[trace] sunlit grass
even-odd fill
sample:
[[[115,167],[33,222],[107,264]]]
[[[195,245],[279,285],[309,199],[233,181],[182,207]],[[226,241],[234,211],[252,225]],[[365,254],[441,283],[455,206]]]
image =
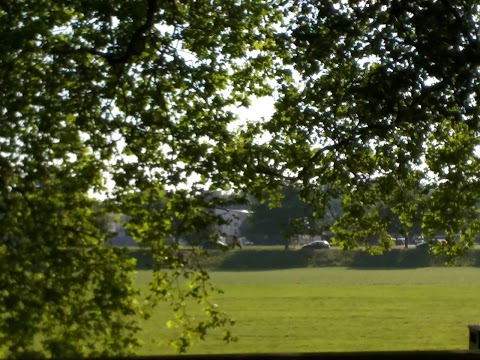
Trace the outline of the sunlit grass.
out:
[[[204,342],[199,342],[191,349],[191,353],[312,352],[351,351],[468,349],[467,324],[480,322],[480,309],[477,304],[480,297],[480,268],[429,268],[410,270],[351,270],[344,268],[316,268],[254,272],[212,272],[212,278],[226,293],[215,300],[237,321],[233,329],[240,340],[236,343],[224,345],[216,334]],[[170,333],[165,328],[165,319],[160,308],[153,318],[147,323],[143,337],[145,344],[140,354],[160,354],[171,352],[168,347],[152,344],[152,339],[166,339]],[[145,281],[149,273],[139,273],[138,282]]]

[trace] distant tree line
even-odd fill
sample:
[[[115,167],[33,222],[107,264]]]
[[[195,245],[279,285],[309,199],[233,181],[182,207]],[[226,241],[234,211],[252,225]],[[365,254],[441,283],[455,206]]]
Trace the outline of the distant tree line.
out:
[[[281,192],[281,199],[268,200],[262,203],[252,199],[250,205],[251,215],[241,225],[241,234],[256,244],[273,245],[283,244],[287,246],[293,242],[298,235],[309,235],[314,236],[318,235],[330,238],[335,236],[333,226],[335,222],[345,215],[342,205],[342,199],[338,197],[332,198],[321,213],[316,212],[312,205],[303,201],[298,191],[289,186],[284,186]],[[412,221],[404,224],[393,203],[379,202],[375,205],[381,221],[386,224],[386,229],[389,235],[394,238],[404,238],[406,247],[412,243],[413,239],[422,235],[421,216],[421,206],[417,204],[412,211]],[[379,239],[372,233],[369,238],[373,246]],[[352,222],[356,221],[350,213],[349,217]]]

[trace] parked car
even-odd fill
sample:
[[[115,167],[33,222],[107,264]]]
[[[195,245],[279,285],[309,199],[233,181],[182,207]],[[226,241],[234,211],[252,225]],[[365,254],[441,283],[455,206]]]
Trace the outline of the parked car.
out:
[[[423,241],[416,244],[416,248],[424,248],[428,249],[429,247],[429,243],[424,241]],[[429,242],[433,245],[446,243],[446,240],[444,239],[433,239]]]
[[[302,246],[301,250],[312,249],[328,249],[330,248],[330,244],[325,240],[318,240],[310,243],[306,244]]]
[[[424,248],[422,247],[428,248],[428,244],[424,241],[423,241],[416,243],[416,248]]]
[[[202,241],[204,242],[200,243],[200,248],[204,249],[205,250],[225,250],[229,248],[229,246],[225,243],[221,241],[214,242],[212,241]]]

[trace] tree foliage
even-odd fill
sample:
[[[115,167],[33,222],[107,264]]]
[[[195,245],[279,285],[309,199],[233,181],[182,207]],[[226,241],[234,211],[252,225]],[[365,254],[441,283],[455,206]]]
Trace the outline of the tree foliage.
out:
[[[332,199],[326,208],[322,216],[314,214],[315,207],[301,200],[298,193],[295,188],[288,186],[284,186],[281,191],[282,198],[279,205],[271,201],[266,201],[262,203],[253,200],[250,209],[252,213],[242,224],[241,229],[242,235],[256,243],[267,244],[281,244],[290,242],[292,237],[299,235],[320,235],[325,231],[329,230],[330,227],[341,214],[342,210],[338,199]]]
[[[305,199],[315,204],[323,204],[328,193],[341,194],[345,213],[334,226],[337,240],[347,247],[357,246],[359,240],[366,243],[372,234],[382,240],[381,247],[390,248],[385,220],[379,213],[378,204],[392,204],[406,229],[416,220],[419,206],[422,210],[421,225],[426,237],[444,230],[448,241],[447,252],[453,257],[470,246],[479,230],[478,188],[479,184],[479,79],[480,51],[479,7],[475,2],[458,0],[426,1],[314,1],[288,1],[284,8],[288,20],[283,34],[279,35],[277,53],[292,75],[279,78],[278,100],[274,117],[261,126],[271,135],[270,150],[277,153],[279,173],[291,175],[289,179],[301,188]],[[456,233],[460,238],[460,242],[453,241]]]
[[[170,305],[173,312],[172,326],[181,325],[181,334],[176,343],[180,351],[186,350],[194,335],[202,337],[211,329],[232,322],[207,297],[213,292],[206,272],[186,266],[193,262],[175,246],[165,243],[166,237],[195,232],[216,221],[209,211],[217,200],[203,196],[210,189],[245,186],[244,178],[231,163],[248,162],[237,148],[235,133],[229,131],[229,124],[238,119],[231,109],[248,103],[249,96],[269,94],[269,86],[263,82],[271,73],[272,24],[280,16],[269,1],[167,1],[149,0],[119,1],[40,1],[5,1],[0,4],[0,217],[0,342],[8,356],[27,356],[35,353],[56,357],[129,354],[136,348],[139,322],[161,299]],[[143,246],[151,249],[159,270],[153,273],[149,295],[139,294],[131,276],[134,265],[124,252],[104,245],[109,235],[102,232],[99,221],[105,213],[125,214],[132,218],[126,225],[133,238]],[[197,303],[206,316],[197,321],[185,315],[187,303]],[[227,329],[225,341],[234,339]]]
[[[378,204],[391,204],[407,229],[422,207],[422,227],[428,236],[443,229],[449,242],[445,250],[453,256],[467,248],[479,230],[478,199],[479,177],[478,111],[480,50],[478,5],[468,0],[412,1],[204,0],[60,1],[1,1],[0,13],[0,340],[10,356],[24,356],[35,351],[54,357],[127,354],[136,349],[139,318],[163,299],[176,314],[170,325],[184,325],[176,346],[184,351],[195,333],[201,337],[213,328],[231,323],[207,297],[212,292],[207,273],[191,267],[190,255],[165,242],[166,237],[196,233],[219,221],[210,211],[221,200],[204,194],[220,188],[238,194],[252,194],[257,200],[276,199],[285,183],[294,187],[320,217],[331,198],[342,198],[344,213],[334,225],[338,241],[348,248],[367,240],[369,233],[385,240],[387,223],[378,211]],[[144,247],[150,248],[157,264],[146,299],[140,295],[130,275],[135,266],[122,250],[104,246],[107,237],[98,221],[107,213],[129,215],[128,232]],[[277,98],[274,117],[235,129],[235,107],[248,105],[249,97],[274,94]],[[197,321],[186,321],[186,304],[197,304],[208,316]],[[238,204],[247,199],[240,195],[231,202]],[[455,234],[460,234],[460,243],[453,242]],[[227,330],[225,340],[233,339]]]

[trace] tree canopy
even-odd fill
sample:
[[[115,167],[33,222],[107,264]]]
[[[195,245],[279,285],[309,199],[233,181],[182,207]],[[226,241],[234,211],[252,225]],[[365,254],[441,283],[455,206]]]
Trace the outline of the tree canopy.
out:
[[[326,208],[327,208],[323,216],[314,216],[314,206],[306,203],[299,198],[299,194],[293,187],[285,186],[281,191],[282,198],[279,206],[275,206],[272,202],[268,201],[261,203],[251,200],[250,209],[253,213],[242,223],[241,230],[241,234],[257,244],[284,244],[288,245],[293,239],[299,235],[308,235],[312,236],[319,235],[329,230],[330,227],[341,214],[342,210],[340,207],[339,199],[332,199]]]
[[[343,213],[334,226],[337,241],[349,249],[376,233],[387,249],[386,223],[379,214],[378,203],[390,204],[406,227],[419,220],[427,236],[444,230],[449,244],[444,250],[453,256],[469,247],[479,230],[478,198],[479,180],[478,110],[480,49],[478,4],[466,0],[370,1],[246,0],[158,1],[41,0],[35,1],[5,1],[0,4],[0,325],[0,341],[9,356],[32,355],[34,351],[54,357],[127,354],[136,349],[139,319],[161,300],[172,306],[175,323],[184,327],[175,344],[184,351],[194,334],[202,337],[211,329],[231,322],[207,297],[213,291],[206,273],[192,265],[191,257],[164,239],[198,232],[219,221],[210,210],[226,200],[205,194],[221,188],[237,195],[228,200],[237,205],[251,196],[275,202],[285,184],[292,185],[320,218],[331,198],[342,198]],[[100,219],[107,213],[128,215],[127,230],[140,245],[150,249],[158,266],[152,277],[149,295],[140,294],[130,277],[135,265],[122,250],[104,245],[110,234],[104,232]],[[273,95],[277,99],[272,119],[257,119],[237,128],[235,108],[248,105],[250,97]],[[185,321],[186,302],[198,304],[209,320]],[[224,340],[233,339],[227,328]]]
[[[271,74],[272,24],[281,17],[269,1],[253,1],[56,1],[7,1],[0,4],[0,107],[0,342],[10,356],[31,355],[34,350],[53,357],[128,354],[138,345],[137,335],[139,321],[161,299],[173,309],[172,325],[181,325],[182,331],[175,344],[181,351],[188,347],[192,335],[204,336],[209,329],[229,324],[230,320],[206,297],[212,292],[205,272],[185,265],[191,260],[174,245],[164,242],[167,237],[188,234],[207,227],[216,220],[210,211],[220,200],[205,195],[207,190],[244,186],[243,176],[236,173],[232,161],[247,161],[238,153],[235,135],[228,127],[237,118],[232,109],[247,103],[250,95],[266,95],[271,90],[264,80]],[[102,232],[101,219],[105,213],[129,215],[130,220],[125,226],[136,241],[151,250],[160,270],[154,272],[149,295],[139,294],[130,275],[135,266],[123,251],[103,245],[110,234]],[[191,299],[207,314],[205,321],[185,321],[185,305]],[[233,340],[226,329],[225,340]]]
[[[277,154],[277,164],[281,174],[291,174],[290,179],[303,189],[304,198],[315,204],[322,204],[328,192],[342,194],[344,213],[334,227],[338,242],[354,247],[358,239],[366,239],[368,234],[376,233],[389,246],[385,226],[376,206],[379,202],[391,204],[405,226],[409,227],[416,220],[418,205],[422,208],[421,224],[426,236],[445,231],[448,242],[448,253],[454,256],[470,246],[479,230],[478,190],[479,186],[479,67],[480,62],[479,7],[475,2],[455,0],[405,2],[393,1],[331,1],[327,2],[291,1],[284,6],[285,15],[289,14],[284,33],[279,35],[277,53],[282,59],[284,68],[291,71],[292,76],[279,79],[278,98],[275,115],[261,127],[271,135],[270,149]],[[460,237],[460,242],[454,242],[455,235]]]

